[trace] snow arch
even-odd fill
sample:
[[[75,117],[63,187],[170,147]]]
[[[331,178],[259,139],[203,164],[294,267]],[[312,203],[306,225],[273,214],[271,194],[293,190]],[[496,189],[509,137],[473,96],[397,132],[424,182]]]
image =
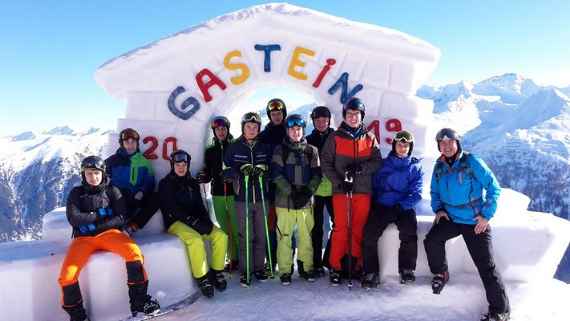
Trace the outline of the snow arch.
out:
[[[229,114],[243,94],[255,90],[259,85],[274,84],[294,87],[313,95],[319,103],[329,106],[339,120],[343,102],[355,95],[363,99],[367,106],[366,122],[374,128],[385,150],[389,147],[389,132],[404,128],[413,131],[418,139],[414,149],[420,154],[426,153],[426,137],[432,137],[428,129],[431,106],[414,97],[416,88],[430,76],[439,58],[439,50],[426,42],[397,31],[357,22],[286,4],[266,4],[224,15],[113,59],[101,66],[95,74],[96,81],[113,96],[127,101],[126,117],[118,121],[118,130],[128,127],[138,128],[145,140],[144,148],[147,157],[153,160],[159,177],[167,171],[168,163],[163,160],[174,147],[185,149],[193,155],[193,171],[201,167],[206,134],[206,127],[212,116]],[[264,108],[257,106],[243,112]]]

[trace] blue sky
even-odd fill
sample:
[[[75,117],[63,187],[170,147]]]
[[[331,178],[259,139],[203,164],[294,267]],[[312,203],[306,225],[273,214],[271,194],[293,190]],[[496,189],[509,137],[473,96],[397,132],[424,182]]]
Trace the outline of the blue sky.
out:
[[[217,16],[263,2],[256,1],[44,1],[10,1],[0,5],[0,120],[0,135],[15,134],[25,130],[43,130],[66,124],[76,127],[89,126],[115,128],[116,119],[124,114],[123,102],[114,100],[96,85],[92,75],[100,65],[111,58]],[[570,29],[568,25],[569,1],[330,1],[289,1],[295,4],[353,20],[371,23],[399,30],[428,41],[443,50],[440,64],[433,77],[430,84],[445,84],[464,80],[479,81],[492,76],[508,72],[516,72],[544,84],[570,86]]]

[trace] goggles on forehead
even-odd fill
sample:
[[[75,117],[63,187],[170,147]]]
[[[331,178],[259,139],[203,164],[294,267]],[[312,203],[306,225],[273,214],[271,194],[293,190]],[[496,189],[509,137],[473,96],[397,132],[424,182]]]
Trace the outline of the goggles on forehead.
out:
[[[188,154],[184,153],[176,153],[172,155],[172,159],[175,163],[182,162],[190,163],[190,158]]]
[[[250,122],[261,122],[258,116],[254,113],[248,113],[243,116],[242,121],[243,123]]]
[[[456,131],[449,129],[445,128],[447,129],[443,129],[438,132],[436,138],[437,141],[450,140],[459,140],[460,138]]]
[[[281,111],[285,109],[285,106],[283,102],[279,100],[273,100],[275,101],[271,101],[268,106],[269,111]]]
[[[287,119],[286,126],[287,128],[291,128],[295,126],[298,126],[304,128],[306,127],[306,123],[304,119],[300,118],[292,117]]]

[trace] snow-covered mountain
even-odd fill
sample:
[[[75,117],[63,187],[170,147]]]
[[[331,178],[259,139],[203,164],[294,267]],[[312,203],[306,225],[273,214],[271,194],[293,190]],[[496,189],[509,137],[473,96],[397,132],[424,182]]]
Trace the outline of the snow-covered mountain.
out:
[[[41,230],[41,217],[46,213],[56,207],[64,206],[67,195],[71,188],[79,182],[79,163],[82,158],[90,154],[100,155],[103,147],[108,141],[107,135],[109,131],[92,128],[84,132],[77,132],[64,125],[42,133],[36,133],[29,131],[17,135],[0,138],[0,241],[27,238],[37,238]]]
[[[464,82],[438,87],[423,86],[416,95],[434,101],[434,111],[441,126],[453,127],[464,133],[463,146],[481,156],[494,171],[502,185],[523,193],[531,198],[530,209],[543,212],[551,212],[558,216],[570,219],[570,99],[568,95],[570,87],[558,88],[552,86],[540,87],[531,80],[515,74],[507,74],[487,79],[475,84]],[[570,270],[568,266],[563,272],[563,280],[570,281]],[[568,252],[565,259],[570,264]]]

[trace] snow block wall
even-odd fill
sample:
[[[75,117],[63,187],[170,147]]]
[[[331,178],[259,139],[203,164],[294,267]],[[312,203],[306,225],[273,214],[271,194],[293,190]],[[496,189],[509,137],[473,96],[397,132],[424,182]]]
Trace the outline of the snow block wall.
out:
[[[141,131],[147,157],[152,158],[159,177],[170,169],[166,160],[174,147],[181,148],[190,152],[193,158],[192,171],[196,172],[202,166],[204,145],[209,132],[208,121],[216,115],[229,115],[243,97],[260,86],[284,84],[312,95],[317,103],[329,106],[337,120],[341,118],[342,104],[354,95],[362,98],[367,106],[365,121],[373,128],[382,144],[384,155],[389,150],[393,134],[400,129],[411,130],[417,137],[414,150],[418,156],[424,156],[427,165],[432,163],[435,148],[429,126],[432,112],[431,104],[414,96],[416,90],[431,74],[437,64],[440,54],[439,50],[426,42],[403,33],[373,25],[355,22],[287,4],[269,4],[257,6],[219,17],[113,59],[101,66],[95,74],[96,81],[112,96],[126,101],[126,116],[118,121],[118,131],[129,126]],[[117,140],[113,137],[109,146],[112,151],[117,147]],[[260,110],[264,106],[252,106],[244,112]]]

